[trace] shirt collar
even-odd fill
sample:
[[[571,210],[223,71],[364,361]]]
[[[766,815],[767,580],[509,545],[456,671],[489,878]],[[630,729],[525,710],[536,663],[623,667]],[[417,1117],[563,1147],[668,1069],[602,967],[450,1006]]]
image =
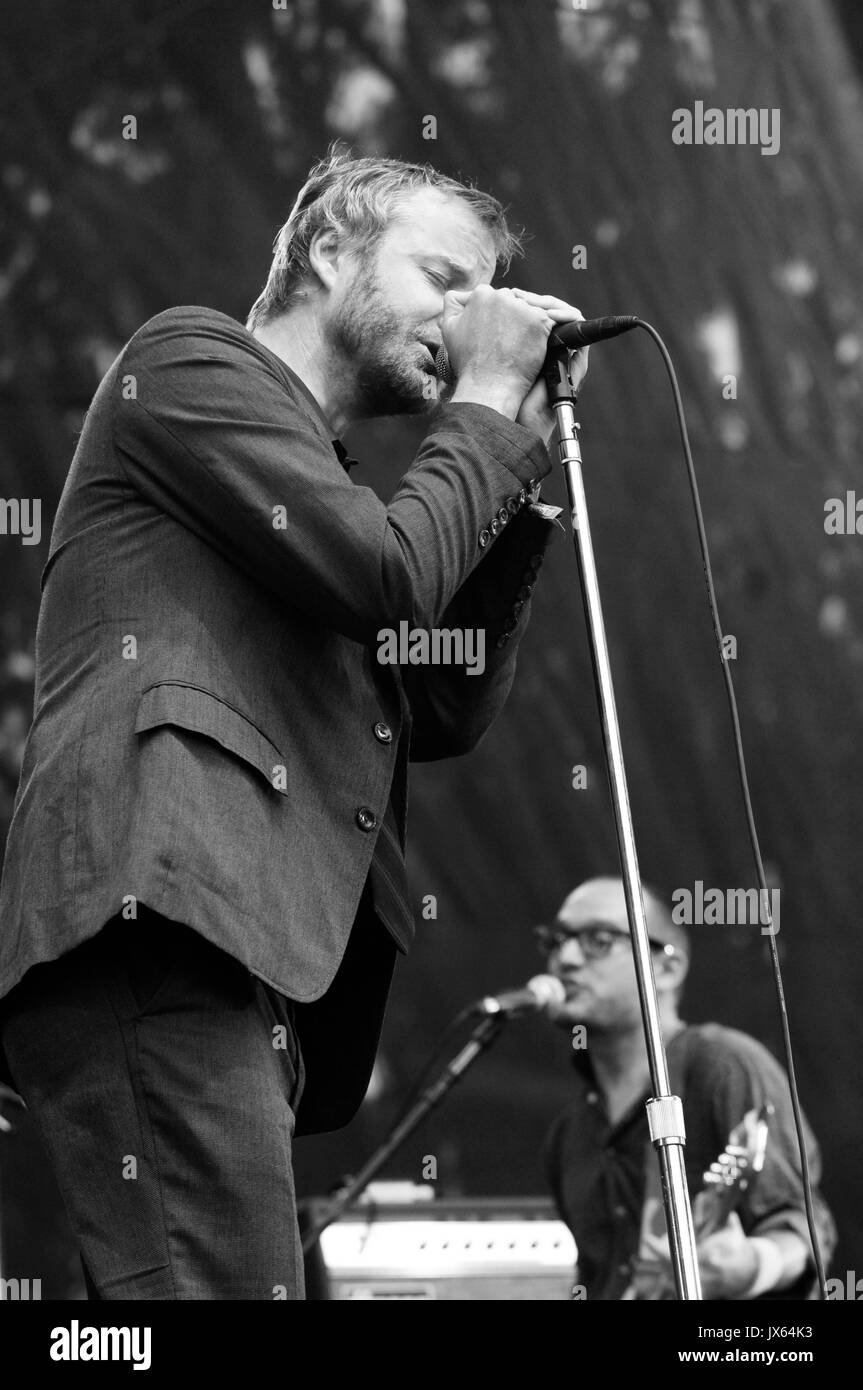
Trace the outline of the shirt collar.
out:
[[[323,426],[328,436],[330,425],[317,399],[300,376],[287,365],[284,360],[256,339],[257,346],[267,352],[279,365],[281,369],[302,394],[313,409],[317,418]],[[347,473],[351,467],[356,466],[359,461],[349,456],[341,442],[338,438],[334,439],[330,436],[332,445],[340,462]]]
[[[359,461],[349,456],[341,441],[336,437],[332,442],[333,447],[338,458],[347,473],[351,467],[356,466]]]
[[[286,364],[282,363],[284,369],[294,383],[313,407],[318,418],[323,424],[329,434],[330,426],[316,398],[299,376]],[[331,437],[331,442],[339,460],[347,473],[352,467],[357,465],[359,461],[349,456],[340,439]]]

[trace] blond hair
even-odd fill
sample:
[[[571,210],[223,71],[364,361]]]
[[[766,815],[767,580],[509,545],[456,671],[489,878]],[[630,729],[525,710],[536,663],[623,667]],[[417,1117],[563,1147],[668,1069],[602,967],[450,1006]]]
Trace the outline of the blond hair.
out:
[[[355,157],[335,145],[312,167],[287,220],[275,238],[273,259],[266,285],[250,310],[246,326],[251,330],[282,314],[302,297],[310,272],[309,249],[316,233],[327,226],[336,228],[367,251],[382,234],[404,197],[420,189],[430,188],[467,204],[490,236],[498,265],[506,271],[514,255],[522,253],[521,236],[509,230],[502,205],[491,195],[442,174],[430,165],[411,164],[393,158]]]

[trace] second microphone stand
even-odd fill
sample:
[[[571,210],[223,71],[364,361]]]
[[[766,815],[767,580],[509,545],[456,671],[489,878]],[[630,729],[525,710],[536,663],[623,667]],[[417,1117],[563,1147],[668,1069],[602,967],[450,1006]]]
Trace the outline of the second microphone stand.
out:
[[[559,458],[565,474],[573,533],[590,644],[591,659],[601,718],[605,753],[615,817],[624,888],[653,1094],[646,1106],[651,1140],[658,1154],[664,1208],[676,1288],[680,1300],[700,1300],[702,1295],[684,1161],[685,1131],[681,1098],[671,1094],[666,1056],[662,1038],[620,736],[582,473],[582,460],[575,411],[576,396],[569,374],[569,350],[550,348],[543,374],[556,419]]]

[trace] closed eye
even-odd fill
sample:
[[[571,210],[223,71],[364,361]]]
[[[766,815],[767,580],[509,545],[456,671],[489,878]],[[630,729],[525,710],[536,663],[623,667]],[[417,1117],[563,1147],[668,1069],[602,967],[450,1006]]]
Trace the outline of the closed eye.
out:
[[[439,287],[445,289],[448,283],[447,278],[426,268],[425,273],[429,279]]]

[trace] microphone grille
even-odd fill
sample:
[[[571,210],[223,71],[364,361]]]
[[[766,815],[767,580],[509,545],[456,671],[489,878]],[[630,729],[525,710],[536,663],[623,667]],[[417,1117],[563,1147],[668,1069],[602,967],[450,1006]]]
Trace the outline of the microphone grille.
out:
[[[435,362],[435,367],[439,382],[448,387],[454,385],[454,377],[449,359],[445,348],[442,344],[436,353]]]
[[[541,1008],[546,1009],[553,1006],[562,1006],[566,998],[566,992],[563,984],[557,977],[547,974],[540,974],[532,978],[527,985],[527,989],[533,994]]]

